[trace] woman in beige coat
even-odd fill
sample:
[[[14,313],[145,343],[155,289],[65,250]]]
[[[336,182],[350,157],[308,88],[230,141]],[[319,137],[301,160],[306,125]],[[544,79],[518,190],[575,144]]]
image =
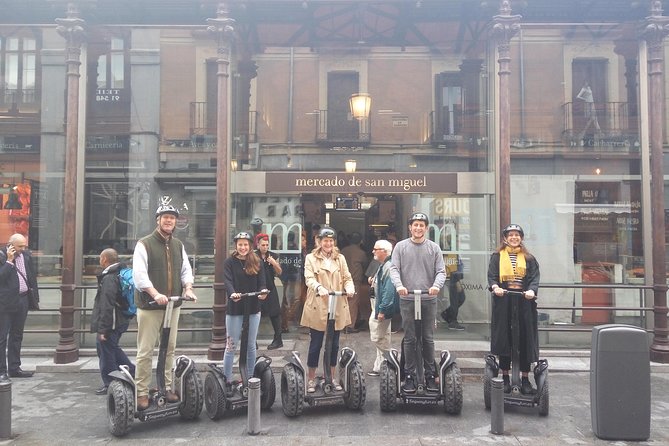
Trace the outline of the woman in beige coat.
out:
[[[336,234],[333,229],[326,227],[321,229],[318,235],[319,245],[305,258],[305,283],[307,287],[307,296],[300,325],[310,327],[310,341],[307,364],[308,368],[308,380],[307,391],[312,394],[316,389],[316,370],[318,366],[320,353],[327,325],[328,303],[328,293],[332,291],[345,291],[348,298],[353,297],[355,292],[353,281],[344,257],[335,246]],[[335,327],[330,364],[336,364],[337,355],[339,348],[339,336],[342,329],[351,323],[347,299],[338,298],[335,313]],[[333,378],[333,385],[336,390],[342,390],[341,385]],[[331,376],[335,377],[335,369],[333,365]]]

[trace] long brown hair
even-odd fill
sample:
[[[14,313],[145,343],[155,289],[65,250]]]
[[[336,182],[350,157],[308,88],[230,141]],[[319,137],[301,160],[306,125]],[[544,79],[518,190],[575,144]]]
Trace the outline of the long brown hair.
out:
[[[251,275],[257,275],[260,270],[260,260],[253,250],[250,249],[244,261],[244,270],[246,274]],[[239,259],[240,255],[236,249],[232,252],[232,256]],[[249,244],[250,247],[250,241]]]

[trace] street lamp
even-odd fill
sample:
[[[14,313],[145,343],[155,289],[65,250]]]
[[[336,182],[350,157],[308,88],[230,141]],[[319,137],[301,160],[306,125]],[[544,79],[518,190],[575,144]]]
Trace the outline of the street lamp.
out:
[[[351,113],[353,117],[359,120],[366,119],[370,116],[371,102],[371,96],[367,93],[357,93],[350,96],[349,102]]]

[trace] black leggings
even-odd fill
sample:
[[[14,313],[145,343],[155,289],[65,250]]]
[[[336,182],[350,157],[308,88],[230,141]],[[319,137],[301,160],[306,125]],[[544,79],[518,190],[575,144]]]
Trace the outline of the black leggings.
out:
[[[520,371],[526,373],[530,371],[530,364],[525,355],[521,350],[521,354],[519,359],[519,363]],[[500,370],[510,370],[511,366],[511,356],[501,356],[500,354],[499,359]]]

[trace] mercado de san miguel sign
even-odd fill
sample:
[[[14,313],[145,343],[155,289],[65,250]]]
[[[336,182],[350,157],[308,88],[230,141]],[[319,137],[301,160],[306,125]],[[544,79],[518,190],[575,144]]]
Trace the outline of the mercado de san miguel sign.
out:
[[[362,172],[351,173],[335,172],[267,172],[266,177],[266,193],[287,192],[318,193],[356,193],[360,192],[371,193],[457,193],[457,173],[404,173],[386,172],[382,173]]]

